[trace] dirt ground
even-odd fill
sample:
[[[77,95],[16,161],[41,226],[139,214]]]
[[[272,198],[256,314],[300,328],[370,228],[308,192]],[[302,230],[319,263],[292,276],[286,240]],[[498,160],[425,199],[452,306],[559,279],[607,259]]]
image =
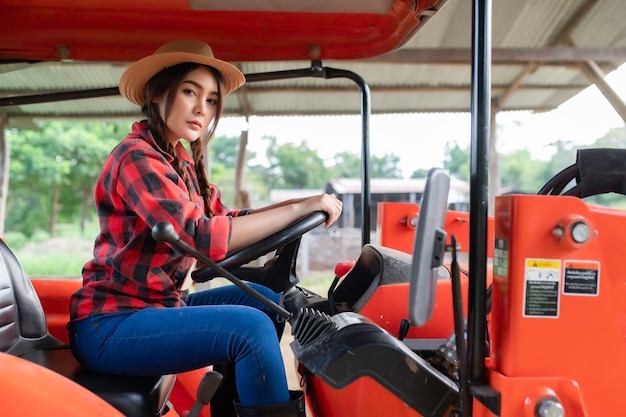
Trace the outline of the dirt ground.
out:
[[[289,344],[293,341],[293,337],[291,335],[291,330],[289,325],[287,324],[285,331],[281,340],[281,344],[280,344],[286,371],[289,389],[294,390],[300,389],[300,379],[297,373],[295,363],[295,359],[293,353]]]
[[[281,341],[281,347],[287,378],[288,386],[290,390],[301,390],[300,382],[300,378],[296,370],[296,362],[293,353],[289,344],[293,341],[293,337],[291,335],[291,329],[288,323],[287,325]],[[313,415],[308,405],[306,408],[306,413],[307,417],[312,417]]]

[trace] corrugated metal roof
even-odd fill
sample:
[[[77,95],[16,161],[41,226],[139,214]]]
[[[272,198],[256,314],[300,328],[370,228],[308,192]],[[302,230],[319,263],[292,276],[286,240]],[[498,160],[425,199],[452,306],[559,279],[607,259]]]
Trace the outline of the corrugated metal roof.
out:
[[[607,73],[626,61],[626,0],[561,0],[539,1],[499,0],[493,3],[492,41],[493,45],[492,93],[497,110],[546,110],[553,109],[591,84],[580,65],[591,57]],[[469,62],[471,42],[471,1],[450,0],[415,35],[399,49],[383,56],[355,61],[323,61],[323,66],[348,70],[361,75],[370,87],[372,113],[469,111],[471,70]],[[352,81],[341,79],[298,78],[289,80],[252,83],[226,99],[225,113],[230,115],[359,114],[361,103],[359,91]],[[63,91],[115,87],[127,64],[121,63],[44,62],[32,64],[0,64],[0,97],[38,94]],[[118,96],[6,107],[0,109],[8,115],[9,125],[28,123],[31,118],[91,117],[138,117],[138,108]],[[245,75],[310,67],[310,63],[305,61],[287,62],[238,62]]]

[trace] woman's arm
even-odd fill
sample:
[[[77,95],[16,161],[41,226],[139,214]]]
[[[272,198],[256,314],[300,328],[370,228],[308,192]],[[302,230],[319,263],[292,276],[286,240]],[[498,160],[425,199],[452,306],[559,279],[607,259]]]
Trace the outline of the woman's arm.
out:
[[[242,249],[288,226],[292,223],[310,213],[317,211],[325,211],[329,216],[325,227],[329,227],[337,220],[342,210],[342,202],[333,194],[322,194],[308,198],[295,199],[260,209],[256,209],[247,215],[233,218],[231,236],[228,248],[229,252]]]
[[[257,213],[288,205],[294,204],[295,203],[299,203],[311,197],[302,197],[304,198],[299,198],[287,200],[280,202],[267,206],[259,208],[251,209],[249,213],[247,214]]]

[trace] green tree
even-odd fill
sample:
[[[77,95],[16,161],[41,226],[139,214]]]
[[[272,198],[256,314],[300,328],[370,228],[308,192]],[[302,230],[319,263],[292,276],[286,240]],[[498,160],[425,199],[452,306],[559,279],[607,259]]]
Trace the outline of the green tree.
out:
[[[111,151],[122,139],[127,134],[129,127],[120,123],[72,123],[65,126],[69,145],[66,156],[71,162],[71,167],[68,186],[63,188],[61,214],[66,222],[72,222],[76,217],[77,213],[80,213],[80,232],[84,234],[88,218],[90,213],[95,214],[93,203],[93,189],[104,161]]]
[[[9,136],[11,151],[10,182],[7,223],[12,224],[20,224],[24,233],[30,235],[38,228],[45,228],[54,236],[57,216],[59,209],[60,190],[62,186],[68,183],[68,178],[71,168],[71,161],[65,157],[69,143],[58,121],[49,125],[40,131],[19,131]],[[20,213],[11,212],[17,198],[27,205],[19,204]],[[39,211],[39,215],[30,212],[34,209]]]
[[[240,137],[234,136],[219,136],[212,139],[209,145],[209,161],[210,173],[209,180],[219,187],[222,194],[222,200],[226,205],[233,204],[235,198],[235,179],[238,157],[240,149]],[[247,188],[251,182],[254,182],[258,175],[257,173],[246,172],[244,176],[244,188]],[[248,162],[256,157],[256,153],[246,150],[246,167]]]
[[[210,157],[211,165],[221,163],[224,167],[236,169],[237,165],[238,157],[240,146],[240,138],[236,136],[232,137],[226,136],[220,136],[212,139],[209,146],[210,152]],[[255,153],[247,150],[246,155],[246,160],[248,161],[255,158]]]
[[[445,154],[443,166],[444,169],[457,178],[465,181],[469,181],[470,153],[470,147],[461,148],[457,143],[447,142],[445,149]]]
[[[423,178],[427,178],[429,173],[430,169],[417,169],[411,174],[410,178],[412,179]]]
[[[542,177],[544,180],[544,184],[557,173],[576,162],[576,153],[577,149],[572,141],[564,140],[558,140],[550,145],[555,148],[555,150],[549,161],[543,167]]]
[[[371,156],[370,160],[371,178],[402,178],[402,173],[398,166],[400,159],[398,156],[392,153],[390,154],[385,153],[385,155],[381,157],[375,156]]]
[[[126,134],[128,127],[121,124],[93,123],[67,123],[55,121],[43,124],[39,130],[13,131],[9,137],[11,150],[10,178],[7,222],[8,230],[20,231],[28,235],[39,229],[47,229],[51,236],[55,236],[57,223],[61,220],[70,222],[76,220],[80,212],[80,224],[83,231],[89,212],[93,213],[92,190],[104,159],[119,140]]]
[[[512,191],[519,192],[535,193],[539,191],[540,187],[550,178],[549,170],[549,163],[545,161],[534,160],[528,150],[517,150],[509,154],[499,155],[501,186],[503,190],[508,192]],[[446,143],[446,153],[444,159],[443,167],[455,177],[465,181],[469,181],[470,153],[470,147],[461,148],[457,143]],[[565,147],[565,142],[558,145]],[[560,155],[565,155],[565,150]]]
[[[362,174],[362,161],[360,155],[353,153],[343,151],[345,152],[340,152],[334,155],[333,160],[334,166],[332,167],[334,177],[339,178],[360,178]]]
[[[331,169],[334,177],[341,178],[360,178],[362,174],[362,160],[360,155],[346,151],[335,154],[333,158],[334,165]],[[396,155],[392,153],[381,156],[370,156],[370,178],[402,178],[402,173],[398,166],[401,159]]]
[[[600,138],[594,143],[592,147],[601,148],[619,148],[621,149],[626,148],[626,127],[612,128],[606,135]]]
[[[512,192],[510,191],[536,194],[547,180],[545,173],[545,168],[548,163],[544,161],[533,160],[530,153],[526,148],[521,150],[517,150],[509,154],[500,156],[500,171],[501,185],[504,191]]]
[[[278,145],[275,137],[264,137],[269,143],[267,150],[267,156],[270,164],[268,172],[270,184],[274,188],[294,188],[298,189],[315,188],[322,189],[327,181],[329,171],[325,166],[323,160],[319,157],[315,151],[310,148],[306,142],[296,145],[290,143]]]

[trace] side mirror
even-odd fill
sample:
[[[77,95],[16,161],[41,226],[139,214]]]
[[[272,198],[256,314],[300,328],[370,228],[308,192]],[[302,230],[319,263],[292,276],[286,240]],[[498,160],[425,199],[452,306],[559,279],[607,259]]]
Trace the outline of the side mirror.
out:
[[[418,327],[422,326],[431,318],[434,308],[437,274],[437,269],[442,265],[447,234],[444,230],[444,225],[450,185],[450,177],[446,172],[438,168],[432,168],[429,173],[420,206],[414,244],[410,281],[409,304],[409,318],[412,325]]]

